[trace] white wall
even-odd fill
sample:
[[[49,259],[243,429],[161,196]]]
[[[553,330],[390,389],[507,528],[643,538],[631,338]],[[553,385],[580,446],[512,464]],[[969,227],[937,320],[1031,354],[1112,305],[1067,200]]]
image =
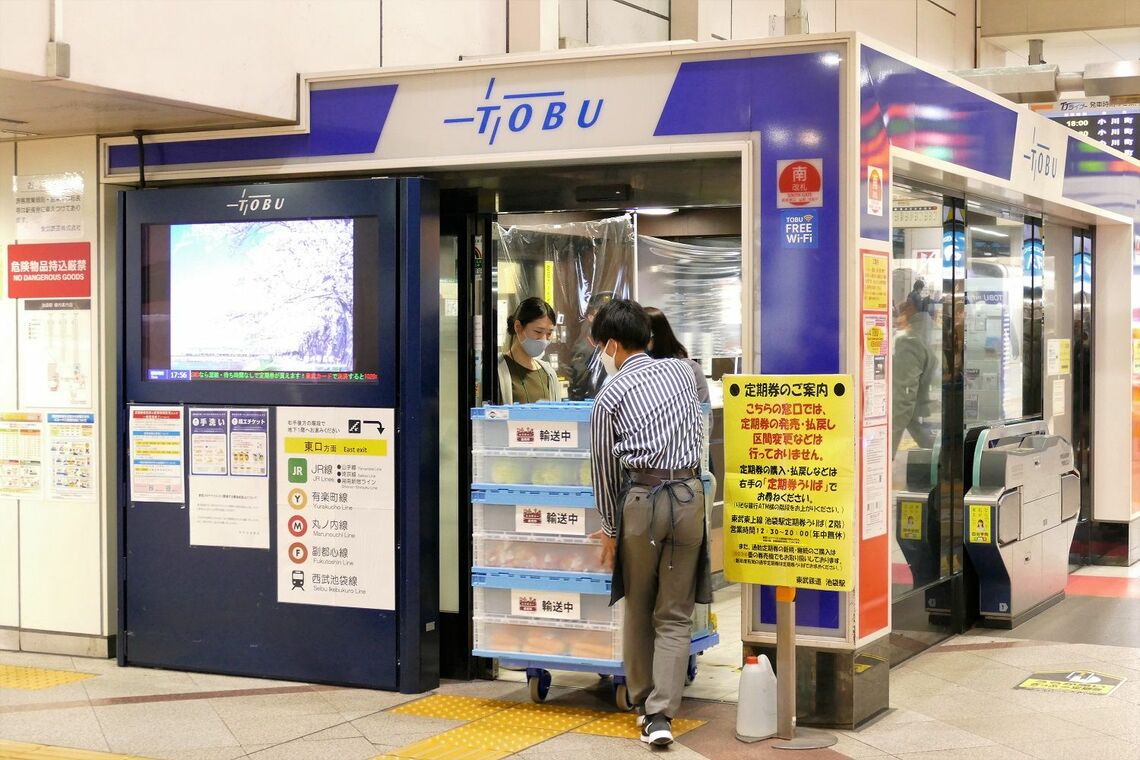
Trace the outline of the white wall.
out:
[[[803,4],[808,16],[809,31],[813,33],[859,31],[944,69],[972,68],[974,64],[974,0],[814,0],[806,0]],[[708,12],[711,25],[707,30],[711,32],[721,25],[725,7],[730,8],[732,39],[744,39],[770,36],[771,16],[777,16],[775,33],[783,34],[784,0],[750,0],[746,3],[727,0],[702,0],[702,4],[716,9]]]
[[[110,590],[112,554],[108,549],[115,479],[106,468],[98,476],[100,491],[90,498],[78,500],[49,499],[44,495],[20,500],[0,498],[0,626],[19,626],[21,630],[105,637],[112,634],[114,603]],[[81,210],[83,233],[70,241],[91,243],[92,295],[92,406],[62,411],[96,413],[96,435],[108,422],[103,401],[108,388],[104,363],[98,360],[98,320],[103,308],[100,296],[99,196],[96,137],[0,143],[0,236],[5,258],[10,242],[45,242],[15,239],[11,177],[78,171],[85,179]],[[5,291],[0,302],[0,411],[35,411],[46,415],[48,409],[28,407],[18,396],[18,374],[21,368],[17,340],[16,309],[21,302],[11,299]],[[107,467],[96,443],[96,461]],[[11,646],[11,638],[0,636],[0,646]],[[83,651],[96,652],[99,648],[81,647]],[[45,461],[44,478],[49,470]]]
[[[504,54],[507,42],[506,7],[504,0],[416,0],[412,2],[387,0],[383,5],[383,62],[385,66],[396,66],[451,62],[464,58]]]
[[[379,0],[150,0],[59,0],[62,11],[57,40],[71,45],[71,81],[173,100],[286,119],[296,117],[296,79],[297,73],[375,67],[380,64],[381,22]],[[45,76],[45,51],[48,35],[48,0],[0,0],[0,68],[35,76]],[[387,6],[428,6],[429,2],[391,3]]]
[[[15,345],[16,337],[15,302],[6,297],[7,279],[7,245],[12,242],[14,231],[14,216],[0,211],[0,264],[4,264],[0,276],[0,409],[14,409],[16,402],[16,374],[9,368],[16,353]],[[0,498],[0,628],[19,626],[19,571],[18,501]],[[15,144],[0,142],[0,178],[12,177],[15,170]],[[11,181],[0,181],[0,209],[10,209],[13,204],[13,189]],[[0,634],[0,648],[14,648],[13,640]],[[1,12],[5,3],[0,3]]]

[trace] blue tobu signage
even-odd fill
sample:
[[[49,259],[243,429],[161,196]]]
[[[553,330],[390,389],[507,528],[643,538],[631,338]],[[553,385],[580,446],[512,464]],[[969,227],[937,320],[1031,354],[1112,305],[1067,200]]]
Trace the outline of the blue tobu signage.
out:
[[[819,209],[797,210],[785,210],[781,212],[781,223],[784,247],[788,249],[817,249],[819,241]]]

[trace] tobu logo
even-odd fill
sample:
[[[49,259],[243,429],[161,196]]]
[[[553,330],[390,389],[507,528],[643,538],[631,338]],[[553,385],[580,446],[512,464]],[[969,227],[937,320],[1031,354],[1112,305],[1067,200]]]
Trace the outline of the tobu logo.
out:
[[[1034,179],[1041,176],[1055,179],[1058,175],[1060,159],[1053,154],[1049,145],[1036,141],[1036,128],[1034,128],[1030,149],[1022,156],[1028,163],[1030,175]]]
[[[271,194],[255,194],[249,193],[248,189],[243,189],[241,196],[236,202],[227,204],[226,208],[237,208],[244,217],[250,212],[281,210],[284,205],[285,199],[281,197],[274,198]]]
[[[449,117],[443,120],[443,124],[477,124],[477,134],[487,136],[489,145],[494,145],[502,127],[506,127],[508,133],[521,133],[529,130],[547,132],[575,126],[583,130],[591,128],[597,123],[601,115],[604,102],[604,98],[575,100],[566,99],[566,90],[551,90],[505,93],[493,97],[496,78],[491,76],[484,97],[484,104],[475,106],[476,116]]]

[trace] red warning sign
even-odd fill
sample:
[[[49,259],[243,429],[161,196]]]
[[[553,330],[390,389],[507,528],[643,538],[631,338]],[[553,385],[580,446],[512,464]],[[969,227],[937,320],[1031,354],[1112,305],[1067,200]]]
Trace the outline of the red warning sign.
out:
[[[91,292],[90,242],[72,243],[14,244],[8,246],[8,298],[44,298],[89,297]]]
[[[778,191],[777,208],[819,208],[823,206],[822,197],[822,159],[804,159],[777,161],[777,187]]]

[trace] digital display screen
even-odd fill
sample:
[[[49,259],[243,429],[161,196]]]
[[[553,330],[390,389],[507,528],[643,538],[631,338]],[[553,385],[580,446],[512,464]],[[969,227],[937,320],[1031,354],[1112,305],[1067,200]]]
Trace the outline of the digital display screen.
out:
[[[372,257],[356,255],[362,246],[377,245],[376,219],[337,218],[157,225],[149,225],[144,255],[143,302],[144,380],[156,381],[227,380],[293,382],[374,382],[377,378],[377,349],[359,338],[374,334],[378,309],[361,286],[368,278]]]

